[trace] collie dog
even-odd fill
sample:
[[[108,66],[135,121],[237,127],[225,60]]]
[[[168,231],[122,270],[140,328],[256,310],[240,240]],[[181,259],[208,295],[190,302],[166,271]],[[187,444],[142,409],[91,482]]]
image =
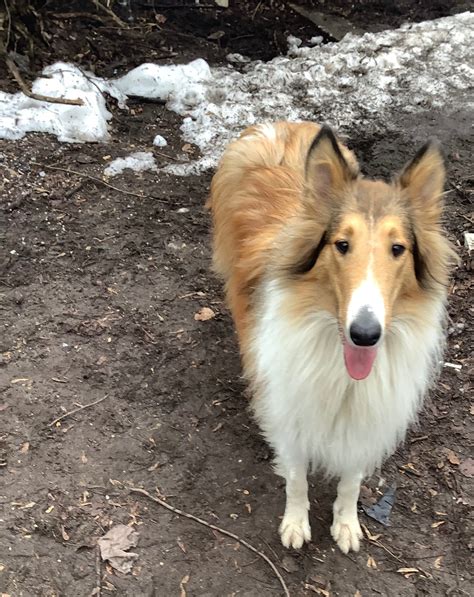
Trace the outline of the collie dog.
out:
[[[213,219],[213,264],[225,281],[226,297],[236,326],[245,376],[250,383],[253,413],[275,455],[276,469],[286,480],[286,505],[279,531],[284,547],[300,548],[310,537],[307,471],[317,469],[339,480],[330,531],[342,552],[357,551],[362,535],[356,512],[361,479],[372,474],[402,441],[438,368],[443,348],[448,272],[456,256],[443,233],[440,222],[445,171],[438,144],[430,140],[390,184],[361,177],[355,155],[337,139],[330,128],[310,123],[278,123],[250,127],[226,149],[212,182],[209,203]]]

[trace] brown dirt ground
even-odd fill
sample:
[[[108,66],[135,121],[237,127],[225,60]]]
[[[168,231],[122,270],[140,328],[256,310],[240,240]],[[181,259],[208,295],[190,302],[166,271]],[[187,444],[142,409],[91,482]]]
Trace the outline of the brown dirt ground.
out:
[[[463,247],[463,231],[473,227],[473,212],[469,193],[472,114],[428,113],[391,123],[389,136],[362,135],[350,140],[368,174],[386,176],[400,167],[417,142],[434,133],[443,141],[449,173],[446,226],[462,257],[450,290],[448,360],[463,369],[445,368],[420,417],[420,422],[378,476],[367,481],[363,499],[375,498],[388,484],[397,483],[397,499],[388,529],[361,514],[361,521],[378,540],[364,542],[359,553],[345,556],[336,550],[329,533],[334,486],[314,477],[311,484],[313,542],[298,553],[284,551],[276,530],[284,504],[283,482],[271,471],[271,456],[247,410],[235,338],[219,283],[210,272],[209,219],[203,208],[211,176],[181,178],[151,173],[126,173],[112,183],[143,197],[122,193],[78,175],[46,168],[42,163],[101,177],[106,155],[116,157],[137,149],[151,150],[163,166],[182,152],[178,118],[158,104],[136,102],[129,113],[114,110],[113,141],[107,145],[66,145],[36,134],[18,142],[0,142],[1,194],[0,353],[0,592],[13,596],[75,597],[100,594],[135,596],[266,596],[281,594],[277,581],[267,565],[234,541],[176,516],[127,489],[131,485],[159,491],[169,502],[244,537],[276,562],[293,595],[376,596],[473,595],[469,553],[472,543],[468,498],[472,488],[472,407],[468,382],[472,371],[472,261]],[[43,18],[53,37],[48,49],[38,42],[35,69],[60,56],[78,61],[104,75],[171,52],[175,61],[202,55],[217,63],[229,49],[265,59],[279,52],[286,33],[313,36],[318,31],[282,3],[244,2],[229,12],[183,8],[155,10],[169,18],[160,31],[150,9],[144,8],[130,30],[119,33],[106,18]],[[332,10],[364,25],[396,25],[402,20],[421,19],[455,11],[462,2],[399,2],[399,15],[384,9],[388,3],[336,1]],[[140,535],[132,574],[120,575],[98,562],[96,541],[112,524],[133,524]],[[161,152],[145,143],[159,130],[171,141]],[[106,396],[102,402],[50,426],[56,417]],[[212,307],[217,317],[204,323],[193,316],[203,306]],[[217,29],[229,31],[221,46],[205,37]]]

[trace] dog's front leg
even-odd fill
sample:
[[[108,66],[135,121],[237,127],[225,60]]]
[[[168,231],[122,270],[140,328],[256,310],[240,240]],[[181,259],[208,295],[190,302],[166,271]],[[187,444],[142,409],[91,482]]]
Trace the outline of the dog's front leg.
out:
[[[360,490],[360,484],[362,479],[362,475],[357,473],[342,474],[337,490],[337,498],[334,503],[333,512],[333,523],[331,527],[331,532],[332,536],[337,543],[342,552],[347,554],[350,550],[358,552],[362,533],[358,519],[357,510],[357,502]]]
[[[307,462],[302,458],[294,458],[290,459],[280,459],[280,465],[286,481],[286,504],[284,516],[279,530],[282,542],[285,547],[297,549],[301,548],[304,542],[309,542],[311,539],[311,531],[309,523],[309,507],[307,473]]]

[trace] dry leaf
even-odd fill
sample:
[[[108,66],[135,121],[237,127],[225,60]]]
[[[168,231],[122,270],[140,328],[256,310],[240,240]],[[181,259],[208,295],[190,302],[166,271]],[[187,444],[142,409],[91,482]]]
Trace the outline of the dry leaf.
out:
[[[307,583],[306,582],[304,586],[307,590],[308,589],[317,594],[322,595],[325,597],[330,597],[330,592],[326,590]]]
[[[197,321],[206,321],[214,318],[216,314],[211,308],[207,307],[202,307],[196,314],[195,312],[194,319]]]
[[[187,593],[186,592],[185,586],[189,581],[190,577],[191,576],[187,575],[185,576],[184,576],[180,583],[180,597],[186,597]]]
[[[422,475],[415,467],[412,462],[408,462],[407,464],[401,466],[400,468],[405,471],[410,472],[417,476],[422,476]]]
[[[447,459],[450,463],[454,465],[458,465],[460,464],[460,460],[457,454],[452,450],[448,448],[444,449]]]
[[[28,452],[30,444],[28,443],[30,442],[24,442],[26,443],[22,444],[21,448],[19,449],[20,453],[24,454]]]
[[[459,471],[465,476],[470,478],[474,476],[474,459],[472,458],[467,458],[461,463],[459,467]]]
[[[367,561],[367,567],[374,569],[377,569],[377,564],[373,557],[369,555]]]
[[[183,542],[179,539],[177,539],[177,543],[182,552],[185,554],[187,553],[186,548]]]
[[[363,524],[361,524],[361,526],[363,530],[366,535],[367,539],[368,539],[371,541],[377,541],[381,536],[381,534],[372,535],[368,528]]]
[[[433,528],[437,528],[442,525],[445,524],[446,521],[442,520],[443,521],[439,521],[432,523],[431,527]]]
[[[252,509],[250,504],[248,503],[246,503],[245,506],[249,514],[253,513],[252,512]]]
[[[20,509],[29,509],[35,506],[36,504],[36,502],[32,501],[20,506]]]
[[[437,569],[441,569],[441,563],[443,556],[438,556],[440,557],[437,557],[434,563],[434,567]]]
[[[98,543],[102,559],[107,560],[113,568],[125,574],[130,572],[132,568],[134,559],[138,558],[138,554],[126,551],[132,547],[136,547],[138,540],[138,533],[128,526],[123,524],[119,524],[111,528],[103,537],[98,539]]]

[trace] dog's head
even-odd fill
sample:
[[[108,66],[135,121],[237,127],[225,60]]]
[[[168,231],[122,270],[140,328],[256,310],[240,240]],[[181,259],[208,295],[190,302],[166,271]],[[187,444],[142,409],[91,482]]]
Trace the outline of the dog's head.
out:
[[[323,127],[312,143],[306,158],[306,190],[303,210],[286,229],[279,260],[288,274],[286,284],[290,286],[294,300],[293,316],[303,317],[316,309],[327,310],[336,317],[341,331],[346,365],[349,373],[355,379],[363,379],[370,373],[378,348],[395,317],[415,313],[426,300],[445,296],[448,273],[454,254],[442,231],[440,223],[445,172],[442,155],[436,141],[426,143],[392,183],[364,179],[359,175],[357,164],[351,152],[338,143],[330,128]]]

